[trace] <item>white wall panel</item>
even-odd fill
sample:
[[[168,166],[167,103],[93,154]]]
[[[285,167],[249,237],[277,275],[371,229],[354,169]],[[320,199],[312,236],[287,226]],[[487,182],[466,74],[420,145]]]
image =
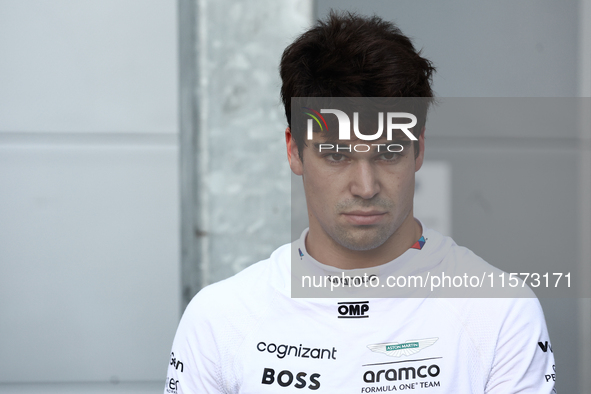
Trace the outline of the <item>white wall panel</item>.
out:
[[[180,299],[178,158],[178,83],[177,2],[173,0],[1,0],[0,5],[0,392],[41,393],[51,392],[130,393],[162,392],[171,343],[178,322]]]
[[[87,132],[92,131],[177,132],[177,48],[176,1],[170,0],[1,0],[0,6],[0,131],[58,131]]]
[[[53,382],[164,379],[170,343],[178,322],[179,287],[178,266],[178,207],[177,146],[131,146],[35,145],[0,145],[0,311],[0,382],[38,381]]]

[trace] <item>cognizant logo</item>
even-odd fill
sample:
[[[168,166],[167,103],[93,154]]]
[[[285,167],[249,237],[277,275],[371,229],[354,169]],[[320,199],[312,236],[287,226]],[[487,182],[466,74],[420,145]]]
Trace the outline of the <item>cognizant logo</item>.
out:
[[[386,139],[392,142],[394,130],[400,130],[412,141],[417,141],[417,139],[409,129],[413,128],[417,123],[417,119],[415,115],[407,112],[387,112],[384,116],[384,112],[378,112],[378,130],[373,134],[362,134],[359,129],[359,112],[353,112],[353,132],[356,138],[363,141],[375,141],[381,139],[385,128],[386,132]],[[312,141],[314,121],[317,123],[321,131],[328,130],[328,126],[323,114],[332,114],[336,116],[338,123],[338,141],[347,141],[351,140],[351,122],[349,116],[343,111],[336,109],[320,109],[320,112],[308,107],[302,107],[305,114],[311,118],[307,120],[307,139]],[[399,144],[359,144],[344,146],[327,143],[323,143],[318,145],[320,153],[323,149],[328,150],[343,150],[359,152],[367,152],[371,150],[371,146],[376,146],[379,153],[380,147],[384,147],[384,151],[396,153],[403,151],[403,146]],[[402,119],[410,119],[410,122],[404,123],[395,123],[393,119]],[[384,128],[384,117],[386,120],[386,125]]]

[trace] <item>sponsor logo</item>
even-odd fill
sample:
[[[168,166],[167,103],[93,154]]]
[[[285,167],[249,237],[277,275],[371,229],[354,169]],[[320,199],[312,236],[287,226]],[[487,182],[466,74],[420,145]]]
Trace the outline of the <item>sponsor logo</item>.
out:
[[[257,350],[261,352],[267,352],[271,354],[275,354],[278,358],[282,359],[286,356],[291,356],[303,358],[322,359],[331,359],[336,360],[335,354],[337,351],[335,347],[331,349],[312,348],[304,347],[300,343],[299,347],[282,344],[278,345],[271,343],[259,342],[256,346]]]
[[[545,343],[539,342],[538,341],[538,345],[545,354],[548,350],[553,353],[552,347],[551,344],[550,345],[548,341],[543,342]]]
[[[433,345],[439,338],[429,338],[417,340],[408,340],[402,343],[394,342],[388,343],[374,344],[366,345],[370,350],[377,353],[382,353],[390,357],[397,357],[413,355],[428,347]]]
[[[369,370],[363,374],[363,381],[366,383],[378,383],[385,380],[388,381],[396,381],[413,380],[419,378],[437,377],[440,373],[440,367],[436,364],[432,364],[428,366],[426,365],[419,366],[418,368],[412,367],[401,367],[397,369],[393,368],[385,370],[385,369],[377,371]]]
[[[170,394],[176,394],[177,392],[177,388],[179,380],[175,380],[177,379],[167,377],[166,380],[165,387],[165,391]]]
[[[425,236],[421,236],[421,238],[412,246],[410,247],[413,249],[417,249],[421,250],[423,247],[426,241],[427,240],[423,237]]]
[[[282,387],[288,387],[293,384],[295,388],[301,389],[306,387],[311,390],[317,390],[320,386],[319,379],[321,375],[318,373],[313,373],[309,375],[305,372],[292,373],[291,371],[283,370],[276,374],[275,370],[271,368],[264,368],[261,384],[271,385],[276,384]]]
[[[339,314],[338,318],[367,318],[370,316],[365,314],[369,311],[369,301],[363,301],[359,302],[339,302],[337,310]]]
[[[361,388],[361,393],[366,393],[383,392],[403,390],[413,390],[418,388],[422,388],[441,387],[440,382],[438,381],[434,381],[432,382],[428,381],[422,382],[405,383],[395,386],[396,385],[388,386],[370,386]]]
[[[176,359],[174,355],[174,352],[171,353],[171,358],[170,365],[172,365],[177,370],[179,370],[180,367],[180,372],[183,372],[184,367],[183,363],[179,360]]]
[[[547,382],[551,382],[549,381],[555,382],[556,380],[556,376],[555,365],[552,365],[553,371],[553,373],[545,375],[545,381]]]

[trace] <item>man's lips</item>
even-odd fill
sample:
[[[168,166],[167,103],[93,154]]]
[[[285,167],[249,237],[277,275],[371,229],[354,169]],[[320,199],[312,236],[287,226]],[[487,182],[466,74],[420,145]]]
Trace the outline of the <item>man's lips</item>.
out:
[[[385,216],[387,212],[379,210],[356,210],[348,212],[342,213],[342,214],[350,223],[358,225],[368,225],[375,224],[382,220]]]

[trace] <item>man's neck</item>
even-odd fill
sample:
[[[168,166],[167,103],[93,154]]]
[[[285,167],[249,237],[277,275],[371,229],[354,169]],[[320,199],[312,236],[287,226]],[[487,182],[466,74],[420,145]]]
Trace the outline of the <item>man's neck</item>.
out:
[[[310,229],[305,241],[306,248],[309,255],[323,264],[336,267],[342,269],[356,269],[373,267],[388,263],[401,255],[410,248],[422,236],[422,228],[418,221],[414,219],[412,210],[399,227],[385,243],[374,249],[363,251],[357,251],[349,249],[337,243],[317,225],[311,224]]]

